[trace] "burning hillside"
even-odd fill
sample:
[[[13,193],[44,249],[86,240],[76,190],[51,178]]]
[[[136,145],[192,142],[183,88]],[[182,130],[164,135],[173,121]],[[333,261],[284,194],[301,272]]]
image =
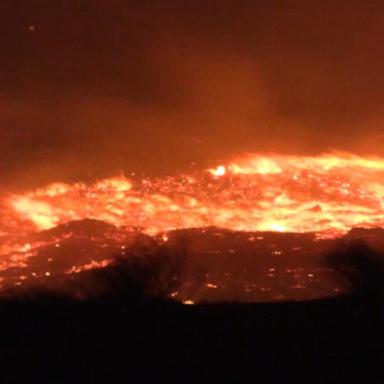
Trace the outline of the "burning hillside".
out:
[[[152,239],[156,248],[189,254],[181,284],[182,288],[167,293],[187,303],[209,298],[209,300],[238,299],[248,301],[310,298],[335,294],[341,290],[340,284],[332,283],[320,257],[335,240],[356,227],[372,228],[384,226],[383,202],[384,190],[384,159],[360,157],[348,154],[330,154],[316,157],[250,155],[205,171],[164,178],[114,177],[89,184],[83,183],[56,183],[31,192],[3,195],[0,240],[0,271],[3,287],[25,285],[30,279],[72,274],[110,265],[116,256],[137,254],[138,237],[141,251],[143,238]],[[201,291],[203,287],[212,293],[207,294]]]
[[[145,233],[154,234],[176,229],[215,226],[240,231],[316,232],[335,236],[357,226],[374,227],[384,225],[384,215],[382,211],[384,191],[384,159],[359,157],[350,155],[325,155],[320,157],[266,156],[255,155],[203,172],[160,179],[129,179],[122,177],[105,179],[90,185],[80,183],[70,184],[56,183],[32,192],[4,198],[2,227],[5,235],[11,236],[13,227],[17,227],[17,233],[51,228],[70,221],[91,218],[130,228],[141,228]]]

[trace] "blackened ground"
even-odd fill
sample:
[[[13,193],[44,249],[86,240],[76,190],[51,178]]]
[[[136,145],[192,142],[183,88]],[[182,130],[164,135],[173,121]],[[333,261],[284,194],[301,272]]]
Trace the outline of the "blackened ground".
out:
[[[265,375],[272,380],[302,380],[309,383],[326,382],[346,382],[357,377],[370,383],[383,381],[383,308],[376,302],[352,296],[338,299],[300,303],[270,304],[229,304],[198,306],[188,306],[142,298],[129,302],[123,297],[100,298],[96,300],[80,301],[49,297],[39,299],[4,302],[1,306],[0,339],[1,383],[38,382],[42,383],[105,382],[144,382],[164,379],[182,382],[199,382],[208,378],[214,382],[229,378],[236,382],[242,382],[241,377],[250,376],[245,382],[264,382]]]
[[[148,282],[156,281],[163,276],[163,268],[159,264],[153,272],[135,262],[123,260],[103,270],[87,272],[89,281],[102,281],[103,290],[86,298],[76,299],[69,295],[36,290],[30,290],[0,300],[0,360],[2,364],[0,383],[65,383],[122,382],[143,383],[151,381],[203,382],[208,380],[213,383],[224,381],[238,382],[301,381],[308,383],[336,382],[343,383],[358,379],[368,383],[382,383],[384,379],[382,369],[384,353],[383,259],[381,253],[366,242],[357,241],[341,248],[329,256],[329,263],[344,273],[354,287],[354,292],[347,296],[323,300],[300,302],[249,304],[212,304],[188,306],[160,299],[158,293],[148,291]],[[68,282],[76,287],[79,282],[72,279]]]

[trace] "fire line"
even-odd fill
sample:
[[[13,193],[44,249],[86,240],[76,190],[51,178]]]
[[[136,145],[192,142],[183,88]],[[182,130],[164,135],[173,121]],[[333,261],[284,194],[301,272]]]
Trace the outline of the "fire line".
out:
[[[43,230],[74,220],[89,218],[97,219],[119,226],[142,228],[144,233],[155,234],[181,228],[216,226],[241,231],[316,232],[324,236],[337,236],[357,226],[368,227],[382,226],[384,222],[383,206],[384,186],[384,159],[359,157],[349,154],[326,154],[319,157],[275,155],[268,156],[256,155],[247,155],[227,164],[205,171],[160,179],[144,179],[135,181],[122,177],[113,177],[90,184],[80,183],[70,184],[56,183],[32,192],[17,195],[5,200],[2,228],[5,235],[10,225],[17,225],[18,231]]]
[[[333,153],[315,157],[307,156],[265,155],[251,154],[242,156],[228,163],[190,174],[182,174],[176,177],[129,179],[123,176],[113,177],[87,184],[81,182],[70,184],[58,182],[29,192],[4,196],[0,206],[1,211],[0,238],[0,272],[13,268],[25,268],[28,259],[45,246],[61,247],[63,239],[53,240],[48,244],[34,236],[45,230],[68,223],[88,219],[101,221],[128,232],[134,230],[149,235],[159,235],[163,242],[169,242],[168,231],[181,229],[217,227],[234,231],[315,233],[318,238],[337,238],[356,227],[372,228],[384,226],[383,200],[384,194],[384,158],[364,157],[343,153]],[[88,261],[86,265],[71,265],[68,274],[91,268],[100,268],[109,263],[108,254],[104,260]],[[124,247],[124,237],[115,243]],[[49,276],[51,270],[40,272]],[[20,275],[16,284],[22,284]]]

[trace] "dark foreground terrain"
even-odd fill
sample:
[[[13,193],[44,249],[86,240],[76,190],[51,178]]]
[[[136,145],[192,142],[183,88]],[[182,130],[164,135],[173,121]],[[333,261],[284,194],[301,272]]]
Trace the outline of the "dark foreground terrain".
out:
[[[356,377],[368,383],[383,382],[383,312],[381,307],[371,302],[362,302],[356,297],[292,304],[250,304],[186,306],[171,303],[142,301],[128,303],[117,297],[80,302],[62,299],[42,298],[33,302],[9,302],[1,304],[0,356],[2,364],[1,383],[71,383],[75,382],[90,383],[101,380],[105,382],[146,382],[151,379],[184,382],[220,381],[227,378],[234,382],[265,382],[265,378],[272,380],[301,380],[312,383],[323,382],[347,382]]]
[[[326,255],[325,263],[340,275],[350,288],[347,293],[325,299],[261,303],[215,303],[195,305],[184,305],[164,298],[183,284],[185,253],[170,253],[168,247],[154,245],[144,258],[141,245],[139,258],[133,253],[103,268],[62,276],[51,276],[49,284],[25,284],[3,295],[0,301],[0,383],[83,383],[104,382],[108,383],[185,382],[255,382],[302,381],[308,383],[336,382],[347,383],[357,379],[367,383],[384,383],[384,345],[383,254],[380,247],[383,231],[362,232],[346,240]],[[212,263],[211,271],[215,265],[235,272],[241,260],[238,256],[223,263]],[[222,254],[212,253],[219,262]]]
[[[356,378],[368,383],[382,383],[384,379],[382,364],[384,354],[383,324],[384,316],[383,303],[376,284],[360,279],[360,284],[352,295],[336,298],[303,302],[251,304],[212,304],[188,306],[155,298],[140,290],[140,283],[118,285],[95,298],[77,299],[38,292],[5,299],[0,303],[0,357],[2,365],[0,379],[2,383],[20,383],[37,382],[41,383],[144,382],[164,380],[168,382],[218,382],[222,381],[241,382],[275,382],[282,380],[302,381],[311,383],[330,382],[344,383]],[[372,272],[369,263],[363,265],[361,275]],[[114,279],[117,273],[109,271]]]

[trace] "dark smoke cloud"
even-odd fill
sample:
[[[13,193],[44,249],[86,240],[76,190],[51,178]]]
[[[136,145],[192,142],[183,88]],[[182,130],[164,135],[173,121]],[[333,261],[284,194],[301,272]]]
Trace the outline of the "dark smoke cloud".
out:
[[[337,149],[382,154],[383,132],[384,54],[380,46],[384,35],[384,5],[380,2],[348,1],[194,1],[148,0],[134,1],[112,0],[3,0],[0,5],[0,60],[0,127],[2,138],[0,145],[0,169],[3,184],[31,185],[50,180],[96,177],[122,171],[143,171],[151,173],[166,173],[189,169],[193,161],[200,167],[247,151],[315,153]]]

